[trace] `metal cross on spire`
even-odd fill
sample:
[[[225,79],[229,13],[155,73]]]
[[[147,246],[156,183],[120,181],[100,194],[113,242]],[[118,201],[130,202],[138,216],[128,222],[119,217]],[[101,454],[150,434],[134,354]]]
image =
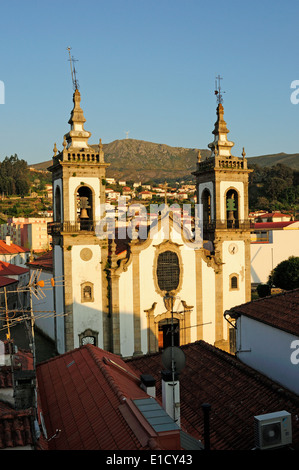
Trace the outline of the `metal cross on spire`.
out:
[[[79,84],[77,79],[76,74],[75,64],[74,63],[78,60],[71,56],[71,49],[69,46],[67,49],[69,53],[69,57],[71,72],[72,79],[74,90],[79,89]]]
[[[219,75],[215,78],[215,92],[214,92],[217,98],[217,102],[218,104],[223,103],[223,100],[221,91],[221,87],[220,80],[224,79]],[[218,80],[218,84],[217,82]]]

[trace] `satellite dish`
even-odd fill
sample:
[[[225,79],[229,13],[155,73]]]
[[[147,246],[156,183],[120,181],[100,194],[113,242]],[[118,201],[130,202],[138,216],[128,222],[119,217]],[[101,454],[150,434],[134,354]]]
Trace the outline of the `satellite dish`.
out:
[[[164,366],[167,370],[171,371],[172,367],[172,360],[173,358],[175,372],[180,373],[183,369],[185,366],[186,361],[184,352],[179,348],[175,346],[170,346],[163,351],[162,356],[162,362]]]

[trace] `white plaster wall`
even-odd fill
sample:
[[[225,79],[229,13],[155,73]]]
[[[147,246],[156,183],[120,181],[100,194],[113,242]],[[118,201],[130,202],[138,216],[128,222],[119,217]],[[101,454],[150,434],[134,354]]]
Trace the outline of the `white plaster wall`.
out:
[[[223,251],[222,255],[223,265],[223,303],[224,311],[241,304],[246,301],[245,292],[245,243],[241,239],[236,241],[224,241],[222,247]],[[239,290],[230,290],[230,275],[235,273],[238,274],[238,280]],[[229,247],[233,242],[237,247],[237,251],[234,255],[229,253]]]
[[[251,243],[251,283],[267,283],[270,272],[281,262],[292,256],[299,256],[299,230],[273,230],[270,239],[272,239],[272,243]]]
[[[56,344],[58,353],[65,353],[65,329],[64,304],[64,290],[63,286],[58,283],[55,287],[55,301],[56,323],[56,334],[57,342]],[[63,266],[63,253],[62,248],[58,245],[54,245],[53,249],[54,271],[54,278],[58,280],[62,280],[64,275]]]
[[[259,371],[273,380],[299,395],[299,364],[292,363],[291,357],[294,350],[291,345],[293,341],[298,341],[299,337],[294,336],[281,330],[272,327],[242,315],[237,321],[237,356],[242,362]]]
[[[226,218],[226,207],[225,194],[228,189],[235,189],[238,191],[239,195],[239,200],[238,204],[239,208],[239,219],[243,220],[245,219],[244,214],[244,186],[242,182],[230,181],[221,181],[220,184],[220,214],[221,220],[225,220]]]
[[[97,208],[100,203],[100,182],[99,178],[95,177],[86,177],[80,176],[82,177],[69,177],[69,203],[70,217],[71,221],[76,221],[76,206],[75,208],[76,195],[75,193],[77,188],[81,185],[82,181],[86,185],[92,188],[94,193],[94,212],[97,216]]]
[[[132,262],[126,271],[120,275],[119,282],[119,300],[120,322],[120,351],[123,357],[132,356],[134,349],[134,335],[133,312],[133,293],[132,288],[133,284],[132,273]]]
[[[73,301],[74,340],[74,348],[79,347],[79,335],[87,329],[91,329],[98,332],[98,346],[103,349],[103,318],[102,295],[101,251],[100,245],[73,245],[71,251],[72,267]],[[81,303],[81,284],[85,282],[91,282],[94,286],[93,291],[94,297],[94,301]],[[93,255],[89,261],[81,260],[80,253],[83,248],[88,248],[92,251]]]
[[[54,288],[50,287],[47,289],[42,289],[46,297],[44,298],[37,298],[32,294],[32,301],[33,311],[36,312],[36,318],[35,322],[38,328],[44,332],[47,336],[53,340],[55,340],[55,321],[54,317],[55,313],[54,300]],[[44,272],[42,271],[40,275],[39,280],[43,280],[47,285],[51,286],[50,281],[53,276],[53,273]],[[32,272],[34,270],[30,270],[30,277]]]
[[[213,268],[207,266],[207,265],[204,261],[202,264],[202,294],[203,316],[203,340],[213,345],[215,341],[215,310],[216,306],[215,301],[215,273]]]

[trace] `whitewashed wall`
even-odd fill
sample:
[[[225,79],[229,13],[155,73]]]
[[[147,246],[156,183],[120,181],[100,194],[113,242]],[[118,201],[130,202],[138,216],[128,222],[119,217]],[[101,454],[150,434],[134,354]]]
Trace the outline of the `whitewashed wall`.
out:
[[[299,337],[294,336],[281,330],[272,327],[242,315],[237,321],[237,356],[242,362],[259,371],[273,380],[299,395],[299,364],[293,364],[291,360],[291,356],[294,351],[291,346],[293,341],[298,341]]]

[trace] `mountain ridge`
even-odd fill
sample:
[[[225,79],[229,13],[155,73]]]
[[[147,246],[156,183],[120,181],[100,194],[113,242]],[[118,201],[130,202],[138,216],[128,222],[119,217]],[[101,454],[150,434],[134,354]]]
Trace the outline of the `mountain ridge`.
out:
[[[198,152],[200,149],[202,160],[206,159],[210,154],[211,150],[179,147],[173,147],[166,144],[156,143],[134,139],[113,140],[111,143],[103,144],[103,149],[105,157],[105,161],[110,164],[106,171],[107,177],[113,177],[118,180],[123,179],[127,181],[140,181],[144,183],[151,180],[158,182],[175,180],[179,181],[184,180],[195,181],[194,177],[191,173],[195,171],[196,167]],[[299,154],[287,154],[281,151],[280,153],[257,156],[247,158],[248,164],[252,166],[256,164],[263,167],[267,167],[279,164],[283,164],[295,170],[299,170]],[[37,170],[45,170],[52,164],[52,160],[27,166]],[[98,144],[91,147],[97,148]]]

